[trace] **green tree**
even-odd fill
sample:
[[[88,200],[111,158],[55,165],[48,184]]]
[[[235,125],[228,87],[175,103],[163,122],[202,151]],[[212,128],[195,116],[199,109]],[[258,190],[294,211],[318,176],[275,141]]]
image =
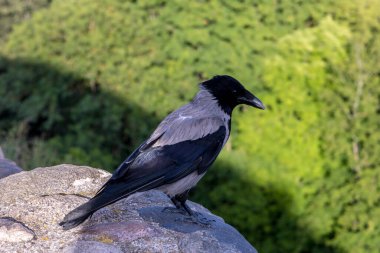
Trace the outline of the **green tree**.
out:
[[[32,13],[37,10],[44,7],[48,6],[51,0],[19,0],[15,1],[9,0],[0,0],[0,43],[3,43],[7,37],[8,33],[12,31],[12,26],[30,18]]]
[[[340,17],[345,23],[349,24],[352,32],[346,52],[348,56],[344,64],[334,65],[330,68],[332,73],[329,78],[329,85],[321,95],[326,103],[320,113],[326,124],[321,135],[322,145],[321,149],[324,159],[326,172],[317,191],[325,194],[315,194],[306,214],[309,218],[314,216],[323,218],[320,223],[320,232],[331,245],[340,245],[346,252],[375,252],[379,249],[380,245],[376,239],[380,233],[380,229],[376,224],[380,210],[378,203],[380,191],[378,185],[380,162],[379,155],[379,134],[377,130],[380,124],[379,109],[380,38],[379,33],[380,28],[379,15],[377,11],[380,7],[380,1],[355,1],[352,5],[345,6],[347,15]]]
[[[262,252],[372,252],[379,248],[377,237],[380,233],[375,219],[379,214],[378,159],[379,95],[379,0],[358,1],[289,1],[126,1],[56,0],[47,8],[34,13],[30,21],[15,27],[1,51],[0,69],[0,128],[7,143],[25,143],[26,155],[15,148],[13,154],[27,165],[30,156],[44,161],[31,161],[27,167],[65,162],[78,163],[112,169],[149,134],[159,120],[172,110],[187,102],[197,90],[196,83],[213,75],[223,73],[235,76],[261,99],[269,109],[265,111],[249,110],[243,107],[235,111],[232,135],[226,149],[195,192],[194,197],[235,226]]]

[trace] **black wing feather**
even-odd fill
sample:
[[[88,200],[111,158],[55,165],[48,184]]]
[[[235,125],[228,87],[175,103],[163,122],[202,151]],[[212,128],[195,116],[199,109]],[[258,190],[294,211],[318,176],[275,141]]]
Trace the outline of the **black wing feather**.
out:
[[[162,133],[161,135],[157,136],[153,139],[149,139],[141,144],[131,155],[127,157],[127,158],[115,171],[110,179],[114,180],[115,179],[120,178],[124,176],[128,170],[129,165],[143,152],[147,150],[153,146],[161,137],[164,134]]]
[[[217,131],[202,138],[195,140],[189,140],[171,145],[152,147],[146,150],[136,157],[128,168],[128,173],[124,173],[122,177],[115,178],[111,179],[115,182],[121,181],[127,184],[134,182],[138,182],[151,181],[163,176],[165,180],[162,183],[169,183],[168,181],[174,181],[186,176],[195,170],[198,169],[199,174],[202,174],[212,163],[216,158],[222,148],[224,139],[227,131],[223,125]]]

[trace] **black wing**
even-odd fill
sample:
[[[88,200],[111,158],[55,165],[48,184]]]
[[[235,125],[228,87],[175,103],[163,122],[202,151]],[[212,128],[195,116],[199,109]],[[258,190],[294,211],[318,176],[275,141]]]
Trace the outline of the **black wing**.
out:
[[[226,129],[222,125],[217,131],[197,140],[189,140],[171,145],[152,147],[143,149],[141,148],[135,151],[130,157],[134,157],[128,166],[127,170],[122,173],[117,173],[117,177],[111,177],[98,194],[94,198],[100,195],[107,195],[109,199],[108,203],[103,203],[104,206],[116,201],[138,191],[143,191],[155,188],[178,180],[197,170],[200,175],[207,170],[222,149],[224,140],[226,135]]]
[[[127,158],[115,171],[110,179],[115,180],[115,179],[123,177],[127,172],[129,167],[134,160],[143,152],[150,148],[159,140],[162,135],[162,134],[158,136],[157,136],[153,139],[149,139],[141,144],[131,155],[127,157]]]

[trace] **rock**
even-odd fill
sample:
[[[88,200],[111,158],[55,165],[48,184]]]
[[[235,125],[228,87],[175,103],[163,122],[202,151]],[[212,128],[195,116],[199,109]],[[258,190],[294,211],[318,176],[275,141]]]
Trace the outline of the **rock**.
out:
[[[0,179],[4,178],[13,174],[15,174],[23,171],[22,170],[22,169],[17,166],[13,161],[6,159],[0,159]]]
[[[86,201],[89,197],[93,196],[100,187],[110,176],[108,172],[88,167],[69,165],[59,165],[54,167],[44,168],[38,168],[28,172],[23,172],[0,180],[0,188],[2,192],[0,197],[0,228],[0,252],[92,252],[188,252],[257,252],[238,231],[200,205],[189,201],[189,206],[196,212],[214,221],[208,226],[189,221],[186,215],[179,212],[173,212],[163,211],[164,207],[173,207],[170,199],[160,191],[151,191],[135,194],[114,204],[99,210],[87,221],[75,229],[64,231],[58,224],[69,211]],[[22,238],[14,241],[15,233],[23,234]]]
[[[4,218],[0,218],[0,241],[11,242],[17,242],[28,241],[32,240],[35,236],[34,232],[23,224],[11,218],[6,217]]]
[[[123,251],[119,248],[110,244],[103,243],[95,241],[79,241],[75,244],[71,245],[67,247],[62,250],[63,253],[113,253],[123,253]]]
[[[18,173],[22,171],[22,169],[17,166],[16,163],[10,160],[6,159],[2,150],[0,146],[0,179],[16,173]]]

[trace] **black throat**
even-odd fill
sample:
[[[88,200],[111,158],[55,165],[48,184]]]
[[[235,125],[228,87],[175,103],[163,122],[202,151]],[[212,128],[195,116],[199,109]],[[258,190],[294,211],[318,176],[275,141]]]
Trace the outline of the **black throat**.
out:
[[[236,104],[235,100],[226,94],[213,90],[207,89],[207,86],[206,89],[215,99],[220,108],[227,114],[230,116],[232,115],[232,112],[236,105]]]
[[[218,104],[223,111],[231,117],[233,109],[233,107],[231,107],[231,106],[221,102],[218,100],[217,99]]]
[[[231,115],[233,110],[238,104],[237,97],[236,95],[239,90],[244,89],[238,82],[238,81],[228,76],[216,76],[211,79],[205,81],[201,83],[201,86],[209,92],[216,100],[218,104],[223,111],[229,115]]]

